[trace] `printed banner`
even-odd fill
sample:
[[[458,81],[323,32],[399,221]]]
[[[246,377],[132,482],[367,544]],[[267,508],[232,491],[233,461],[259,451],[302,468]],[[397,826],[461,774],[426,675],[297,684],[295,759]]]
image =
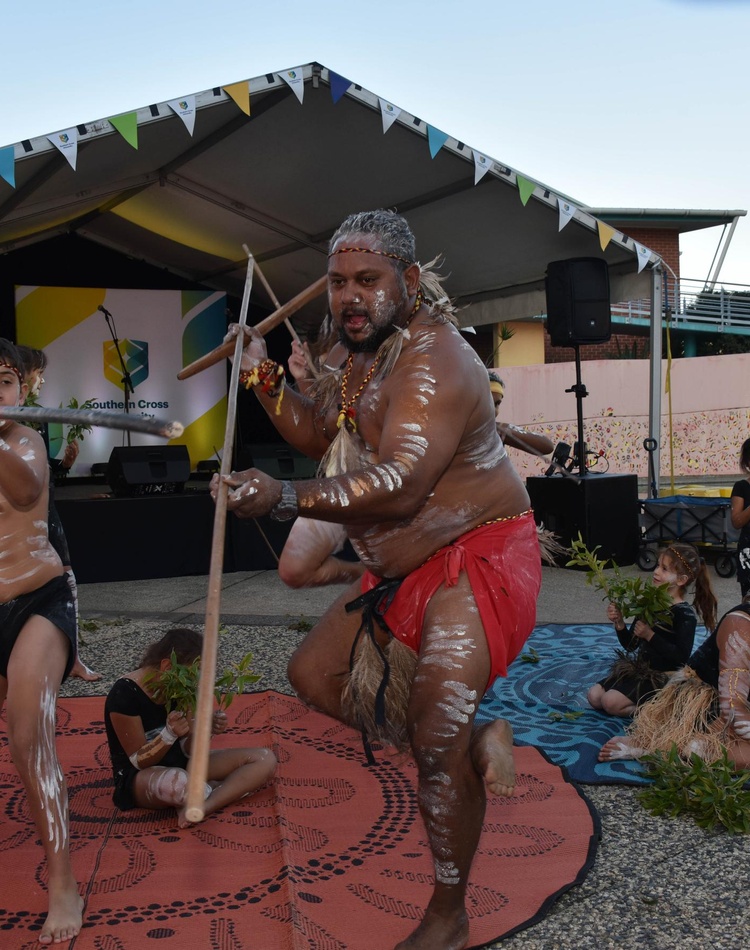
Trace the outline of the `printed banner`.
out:
[[[212,291],[164,291],[20,286],[16,288],[16,337],[19,343],[45,350],[49,362],[38,404],[58,407],[91,400],[92,408],[124,411],[123,365],[130,375],[134,391],[129,397],[128,412],[182,422],[184,434],[170,443],[187,445],[193,467],[199,460],[210,459],[223,444],[226,415],[226,364],[222,362],[182,382],[176,376],[182,368],[221,344],[226,326],[226,294]],[[80,453],[71,474],[87,476],[93,463],[106,463],[114,447],[128,444],[126,432],[95,427],[80,440]],[[61,456],[65,446],[67,427],[49,425],[53,454]],[[131,432],[130,445],[164,445],[165,439]],[[121,361],[109,325],[99,306],[109,311],[118,339]]]
[[[634,245],[636,250],[638,264],[638,268],[637,272],[640,273],[650,260],[651,253],[648,248],[634,241]]]
[[[383,133],[385,134],[401,113],[401,109],[386,101],[381,98],[379,100],[381,112],[383,128]]]
[[[303,103],[304,91],[304,77],[302,68],[297,68],[278,73],[279,77],[287,84],[294,93],[301,105]]]
[[[76,128],[72,128],[47,136],[47,139],[60,151],[70,164],[73,170],[76,170],[78,132]]]
[[[576,208],[558,197],[559,215],[559,224],[558,231],[561,231],[572,219],[575,215]]]
[[[474,184],[476,185],[484,176],[489,170],[493,162],[486,156],[474,150],[473,151],[475,170]]]
[[[169,106],[182,120],[190,135],[192,136],[194,131],[196,109],[195,108],[195,95],[190,95],[180,99],[168,101]]]

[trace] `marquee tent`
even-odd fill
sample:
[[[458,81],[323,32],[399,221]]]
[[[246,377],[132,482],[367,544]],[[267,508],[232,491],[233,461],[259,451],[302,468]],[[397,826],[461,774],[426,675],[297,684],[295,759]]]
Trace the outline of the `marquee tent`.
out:
[[[449,294],[463,306],[462,323],[476,326],[545,313],[544,276],[549,261],[577,257],[602,257],[608,264],[613,300],[651,297],[660,316],[661,262],[659,256],[593,215],[586,206],[494,159],[319,64],[311,63],[65,129],[0,149],[0,252],[5,254],[70,233],[203,285],[241,296],[247,262],[242,246],[250,248],[281,303],[291,298],[325,273],[327,239],[348,212],[378,207],[394,208],[408,217],[423,262],[443,254]],[[651,431],[658,433],[661,347],[660,319],[652,320]],[[298,315],[298,323],[321,318],[320,301]],[[253,294],[260,306],[273,309],[257,281]]]

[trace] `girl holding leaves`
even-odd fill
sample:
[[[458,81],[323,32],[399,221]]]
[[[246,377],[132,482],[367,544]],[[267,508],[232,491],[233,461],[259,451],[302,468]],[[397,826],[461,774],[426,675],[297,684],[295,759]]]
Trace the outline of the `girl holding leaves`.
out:
[[[105,704],[105,724],[112,762],[115,788],[112,800],[119,809],[175,807],[178,811],[178,823],[181,828],[189,827],[184,811],[188,777],[187,772],[192,739],[197,669],[202,647],[202,635],[188,629],[172,629],[146,650],[138,668],[117,680],[108,694]],[[254,792],[272,777],[276,768],[276,758],[268,748],[224,748],[210,751],[205,806],[205,816]],[[225,707],[236,692],[242,692],[242,685],[258,680],[247,669],[248,656],[229,676],[235,688],[221,694]],[[226,731],[228,721],[224,708],[218,708],[213,715],[212,734],[217,735]]]
[[[629,628],[625,625],[622,608],[612,601],[608,605],[608,618],[613,624],[622,650],[606,677],[589,689],[587,698],[591,706],[610,715],[625,717],[633,715],[638,705],[649,698],[667,682],[669,674],[684,664],[691,654],[697,622],[696,610],[709,630],[715,625],[717,601],[712,590],[707,568],[693,545],[682,542],[674,542],[662,551],[653,574],[653,585],[664,588],[671,604],[666,611],[656,610],[652,616],[637,615]],[[688,587],[695,584],[694,608],[685,600]]]

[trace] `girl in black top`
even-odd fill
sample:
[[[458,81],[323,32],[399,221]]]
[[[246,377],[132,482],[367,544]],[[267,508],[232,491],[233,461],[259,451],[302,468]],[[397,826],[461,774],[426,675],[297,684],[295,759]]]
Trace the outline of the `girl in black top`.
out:
[[[112,800],[119,809],[174,807],[178,809],[178,825],[183,828],[191,824],[185,817],[184,803],[187,791],[187,772],[193,728],[193,718],[175,710],[168,713],[156,694],[159,672],[169,668],[173,649],[178,663],[189,664],[201,655],[202,635],[188,629],[172,629],[148,648],[138,668],[116,681],[105,700],[105,725],[112,762],[115,789]],[[274,775],[277,760],[270,750],[263,748],[226,748],[210,751],[204,817],[256,790]],[[213,715],[212,734],[220,734],[227,729],[227,714],[218,709]]]
[[[653,584],[666,584],[673,601],[669,618],[654,625],[653,629],[638,618],[628,628],[619,609],[611,602],[608,607],[608,618],[613,622],[619,643],[624,650],[605,678],[590,688],[587,698],[591,706],[611,715],[626,717],[632,715],[640,703],[649,698],[667,682],[668,674],[682,666],[691,655],[697,622],[696,611],[684,599],[689,584],[695,583],[694,605],[707,627],[711,628],[715,622],[717,601],[713,593],[707,569],[695,548],[688,543],[675,542],[662,551],[653,574]]]
[[[736,482],[732,490],[731,503],[731,521],[734,528],[740,530],[737,552],[737,575],[743,598],[750,590],[750,438],[743,443],[740,454],[740,468],[748,476]]]

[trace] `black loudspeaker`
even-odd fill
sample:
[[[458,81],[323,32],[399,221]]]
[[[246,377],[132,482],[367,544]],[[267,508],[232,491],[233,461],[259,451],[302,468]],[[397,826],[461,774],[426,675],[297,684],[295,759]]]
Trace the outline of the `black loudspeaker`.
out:
[[[252,443],[236,452],[235,467],[239,471],[251,468],[256,468],[277,479],[286,480],[313,479],[316,475],[318,462],[304,455],[285,442],[279,443]]]
[[[583,476],[528,477],[526,484],[537,523],[554,532],[563,546],[568,547],[580,534],[590,551],[599,546],[598,557],[614,560],[620,566],[635,563],[640,541],[640,531],[637,475],[605,475],[587,474]]]
[[[609,276],[606,260],[598,258],[573,258],[566,260],[556,261],[548,263],[545,283],[547,306],[547,328],[552,346],[573,346],[578,344],[606,342],[611,336],[611,314]]]
[[[181,493],[190,477],[190,460],[187,447],[183,445],[139,446],[116,447],[112,450],[107,467],[107,480],[116,497],[132,497],[150,495],[161,495]]]

